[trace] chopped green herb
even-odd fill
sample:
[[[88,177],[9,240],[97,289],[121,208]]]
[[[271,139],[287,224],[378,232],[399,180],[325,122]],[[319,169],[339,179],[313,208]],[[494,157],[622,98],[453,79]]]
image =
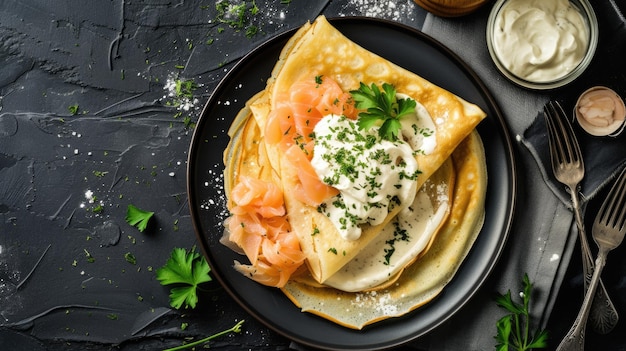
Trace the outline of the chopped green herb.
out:
[[[154,212],[144,211],[131,204],[128,205],[125,221],[132,226],[136,226],[140,232],[143,232],[146,228],[150,220],[154,214]]]
[[[103,177],[110,172],[106,171],[93,171],[93,175],[97,177]]]
[[[175,82],[175,91],[176,97],[184,97],[189,99],[193,98],[193,93],[198,87],[198,85],[191,79],[187,80],[177,79]]]
[[[87,249],[84,249],[85,255],[87,259],[88,262],[91,263],[95,262],[95,259]]]
[[[126,261],[134,265],[135,265],[137,261],[135,256],[132,253],[128,252],[124,254],[124,257]]]
[[[257,26],[251,25],[246,30],[246,37],[250,38],[257,34],[259,29],[258,28]]]
[[[259,9],[255,1],[255,0],[247,1],[249,0],[240,1],[220,0],[215,3],[215,7],[217,11],[216,20],[229,26],[237,31],[245,29],[246,36],[249,38],[258,33],[258,27],[250,24],[252,16],[258,15]],[[222,32],[224,28],[218,28],[218,33]]]
[[[69,111],[71,115],[76,115],[78,113],[79,109],[79,105],[78,104],[75,104],[68,106],[68,111]]]
[[[92,209],[92,212],[97,213],[101,213],[104,209],[103,205],[101,203],[97,205]]]

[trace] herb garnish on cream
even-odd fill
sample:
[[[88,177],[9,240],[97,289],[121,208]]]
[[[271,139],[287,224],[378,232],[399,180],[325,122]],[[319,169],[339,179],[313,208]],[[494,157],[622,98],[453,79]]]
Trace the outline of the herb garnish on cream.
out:
[[[390,133],[380,133],[380,126],[391,119],[382,119],[379,125],[370,123],[368,128],[361,128],[358,122],[344,116],[328,115],[321,119],[314,129],[315,141],[313,156],[311,163],[320,179],[325,183],[334,187],[340,191],[338,195],[327,200],[318,207],[318,211],[328,216],[344,239],[355,240],[360,237],[362,224],[380,225],[395,206],[405,207],[412,203],[417,191],[417,178],[420,173],[415,157],[416,153],[431,153],[436,143],[433,123],[423,106],[416,104],[420,108],[414,108],[396,119],[398,128],[391,138],[386,138]],[[417,102],[407,97],[404,101]],[[396,99],[394,92],[392,104]]]

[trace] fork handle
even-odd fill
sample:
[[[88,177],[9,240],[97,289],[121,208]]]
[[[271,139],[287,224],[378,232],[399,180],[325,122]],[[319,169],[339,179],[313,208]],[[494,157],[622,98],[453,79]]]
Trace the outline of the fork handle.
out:
[[[607,292],[602,279],[599,279],[599,286],[596,291],[593,299],[589,318],[592,329],[599,334],[607,334],[614,329],[619,319],[618,313]],[[591,279],[594,272],[594,264],[581,213],[580,207],[580,203],[577,190],[577,186],[573,186],[570,191],[575,218],[578,230],[582,256],[584,291],[588,291]]]
[[[595,269],[593,273],[589,288],[586,292],[581,308],[572,326],[555,351],[584,351],[585,341],[585,329],[594,296],[599,285],[601,273],[605,265],[608,252],[606,248],[601,248],[595,263]]]

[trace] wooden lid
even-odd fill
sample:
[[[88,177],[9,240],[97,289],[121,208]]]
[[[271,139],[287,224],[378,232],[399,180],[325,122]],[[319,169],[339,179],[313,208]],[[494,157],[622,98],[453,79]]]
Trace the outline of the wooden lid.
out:
[[[474,11],[490,0],[414,0],[417,4],[426,10],[438,16],[445,17],[455,17],[462,16]]]

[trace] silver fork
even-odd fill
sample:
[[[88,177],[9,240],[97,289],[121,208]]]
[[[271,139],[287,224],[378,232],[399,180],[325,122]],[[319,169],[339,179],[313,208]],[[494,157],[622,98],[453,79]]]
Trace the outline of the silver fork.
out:
[[[558,101],[550,101],[544,107],[544,112],[548,132],[552,167],[555,178],[569,188],[576,222],[578,230],[582,256],[582,262],[584,277],[584,291],[587,292],[594,269],[594,265],[581,214],[578,191],[579,185],[585,175],[584,162],[578,142],[564,111]],[[607,293],[604,285],[602,280],[594,298],[590,319],[593,330],[601,334],[607,334],[614,328],[619,319],[617,311]]]
[[[592,300],[599,283],[602,270],[606,263],[606,259],[609,252],[619,246],[623,240],[626,233],[626,169],[624,169],[620,176],[611,189],[608,196],[603,203],[597,215],[592,228],[592,236],[598,247],[598,254],[595,263],[595,269],[590,284],[589,289],[586,293],[580,310],[571,328],[562,341],[556,351],[580,351],[584,350],[585,333],[585,327],[591,305]]]

